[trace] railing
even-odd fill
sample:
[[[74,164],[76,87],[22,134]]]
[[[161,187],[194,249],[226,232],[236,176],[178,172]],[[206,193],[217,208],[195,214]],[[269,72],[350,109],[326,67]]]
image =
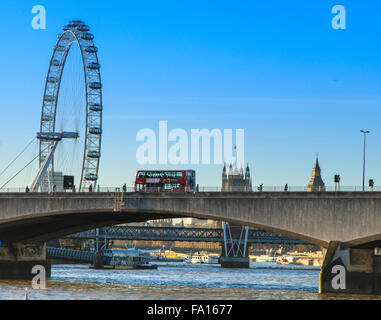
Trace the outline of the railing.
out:
[[[332,186],[327,186],[323,188],[317,188],[310,191],[307,186],[295,186],[289,185],[286,190],[285,186],[268,186],[262,185],[262,189],[258,186],[253,186],[252,190],[246,189],[243,187],[229,187],[228,192],[257,192],[255,193],[264,192],[363,192],[363,186],[342,186],[338,187]],[[185,190],[177,191],[163,190],[162,188],[158,188],[154,190],[151,189],[149,192],[141,191],[136,192],[143,193],[165,192],[169,193],[184,192],[223,192],[222,187],[199,187],[197,191]],[[106,193],[125,192],[130,193],[135,192],[135,187],[128,187],[123,191],[122,187],[98,187],[91,192],[95,193]],[[17,187],[15,188],[6,188],[0,189],[0,193],[25,193],[27,188]],[[372,188],[366,186],[364,189],[365,192],[381,192],[381,186],[376,186]],[[71,190],[63,191],[58,190],[57,192],[64,192],[71,193]],[[90,192],[89,190],[84,190],[80,191],[86,193]]]

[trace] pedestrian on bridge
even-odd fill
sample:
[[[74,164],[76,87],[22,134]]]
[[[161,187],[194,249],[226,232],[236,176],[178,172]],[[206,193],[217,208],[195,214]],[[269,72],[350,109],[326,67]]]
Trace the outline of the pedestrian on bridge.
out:
[[[284,188],[284,191],[287,192],[288,190],[288,184],[286,184]]]
[[[127,192],[127,187],[125,183],[122,188],[122,189],[124,193]]]

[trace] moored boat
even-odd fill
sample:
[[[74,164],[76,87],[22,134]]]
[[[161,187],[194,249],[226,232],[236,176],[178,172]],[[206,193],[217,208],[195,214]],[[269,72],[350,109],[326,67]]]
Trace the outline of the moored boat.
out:
[[[278,257],[273,256],[263,255],[262,256],[258,256],[256,259],[256,262],[276,262],[277,258]]]
[[[104,260],[104,269],[121,269],[119,270],[128,269],[157,269],[159,266],[150,264],[150,259],[149,255],[141,250],[136,249],[132,248],[126,249],[108,249],[104,250],[103,254]]]

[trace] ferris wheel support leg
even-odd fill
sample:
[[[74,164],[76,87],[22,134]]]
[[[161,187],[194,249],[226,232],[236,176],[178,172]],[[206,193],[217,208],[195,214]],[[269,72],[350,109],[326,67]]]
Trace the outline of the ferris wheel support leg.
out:
[[[51,150],[43,163],[40,168],[37,175],[32,184],[30,189],[31,189],[32,192],[37,192],[44,177],[50,165],[55,151],[57,147],[59,141],[56,141],[53,146]]]

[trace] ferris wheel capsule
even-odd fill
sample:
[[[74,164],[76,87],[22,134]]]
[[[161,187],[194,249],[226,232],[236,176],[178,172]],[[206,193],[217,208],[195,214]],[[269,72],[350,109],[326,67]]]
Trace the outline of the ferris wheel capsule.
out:
[[[102,105],[95,103],[90,103],[89,106],[89,110],[98,112],[103,110],[103,109]]]
[[[87,68],[90,69],[100,69],[100,64],[95,62],[91,62],[87,64]]]
[[[53,84],[57,82],[58,81],[57,77],[48,77],[46,80],[47,83],[53,83]]]
[[[57,45],[56,47],[55,45],[55,50],[59,52],[62,52],[66,50],[66,47],[61,45]]]
[[[93,40],[94,38],[94,36],[92,34],[88,33],[84,33],[81,35],[81,39],[88,41]]]
[[[88,157],[93,158],[99,158],[100,156],[100,152],[98,151],[90,151],[87,153]]]
[[[56,101],[56,97],[53,95],[47,95],[44,97],[44,101],[47,102],[54,102]]]
[[[52,116],[48,115],[42,115],[42,121],[46,122],[50,122],[52,120]]]
[[[97,47],[93,46],[89,46],[85,48],[85,51],[89,53],[96,53],[98,51]]]
[[[99,82],[90,82],[88,85],[90,89],[97,90],[102,89],[102,84]]]
[[[57,67],[61,66],[61,61],[57,59],[55,59],[51,61],[51,66]]]
[[[92,173],[89,173],[85,175],[85,179],[91,181],[96,181],[97,179],[97,175]]]
[[[98,127],[90,127],[89,129],[89,133],[96,135],[98,135],[102,134],[102,129]]]
[[[90,29],[90,27],[86,25],[81,25],[77,27],[78,31],[83,32],[88,32]]]
[[[73,21],[69,21],[67,25],[68,27],[72,27],[71,28],[80,26],[84,24],[84,22],[80,20],[71,20]]]

